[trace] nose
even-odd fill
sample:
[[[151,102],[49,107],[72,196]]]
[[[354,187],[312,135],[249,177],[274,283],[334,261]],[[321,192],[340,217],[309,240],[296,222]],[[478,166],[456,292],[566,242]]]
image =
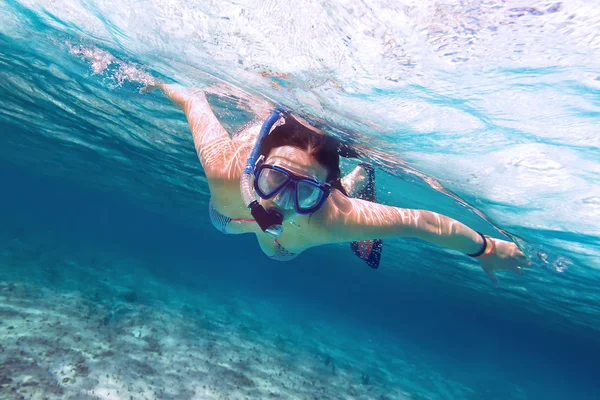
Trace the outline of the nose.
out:
[[[294,209],[293,189],[288,186],[272,199],[273,203],[282,209],[287,210]]]

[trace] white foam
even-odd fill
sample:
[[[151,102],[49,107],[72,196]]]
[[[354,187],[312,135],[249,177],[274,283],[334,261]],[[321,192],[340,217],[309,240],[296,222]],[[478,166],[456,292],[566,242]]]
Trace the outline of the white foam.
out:
[[[414,163],[428,169],[440,178],[447,180],[447,186],[458,191],[464,191],[466,187],[474,195],[491,202],[482,208],[501,226],[525,227],[595,235],[600,235],[600,208],[598,204],[600,189],[597,185],[589,185],[598,168],[595,162],[581,158],[577,151],[559,147],[541,144],[524,144],[511,146],[498,151],[478,155],[475,150],[468,159],[461,155],[411,153],[406,156]]]

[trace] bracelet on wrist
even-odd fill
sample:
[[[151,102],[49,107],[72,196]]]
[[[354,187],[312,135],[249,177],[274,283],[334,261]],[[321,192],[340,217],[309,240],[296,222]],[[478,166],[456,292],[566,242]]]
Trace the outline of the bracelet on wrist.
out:
[[[483,242],[481,249],[477,252],[476,253],[468,254],[467,255],[471,257],[479,257],[483,255],[486,251],[487,247],[487,240],[485,236],[482,233],[478,232],[477,232],[480,236],[482,238]]]

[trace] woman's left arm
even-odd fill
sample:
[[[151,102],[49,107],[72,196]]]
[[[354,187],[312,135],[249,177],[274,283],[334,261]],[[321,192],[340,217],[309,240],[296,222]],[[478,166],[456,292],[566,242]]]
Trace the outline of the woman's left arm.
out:
[[[529,264],[524,255],[514,243],[489,237],[485,237],[458,221],[446,216],[429,211],[398,208],[347,197],[337,191],[333,191],[330,200],[320,215],[323,220],[317,236],[325,242],[345,242],[379,238],[413,237],[468,254],[482,254],[477,257],[482,267],[494,284],[498,284],[494,272],[497,270],[508,270],[519,274],[523,273],[519,267],[528,267]]]

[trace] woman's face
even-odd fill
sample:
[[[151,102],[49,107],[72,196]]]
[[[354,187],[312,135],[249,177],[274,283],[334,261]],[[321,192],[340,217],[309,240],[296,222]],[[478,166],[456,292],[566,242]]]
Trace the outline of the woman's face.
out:
[[[292,146],[283,146],[273,149],[269,154],[265,163],[278,166],[298,175],[323,183],[325,182],[328,174],[327,169],[318,163],[313,156],[309,154],[306,150],[302,150]],[[285,220],[295,217],[297,214],[294,208],[294,201],[291,190],[288,189],[283,191],[271,199],[268,200],[260,199],[260,203],[266,209],[275,208],[283,214]]]

